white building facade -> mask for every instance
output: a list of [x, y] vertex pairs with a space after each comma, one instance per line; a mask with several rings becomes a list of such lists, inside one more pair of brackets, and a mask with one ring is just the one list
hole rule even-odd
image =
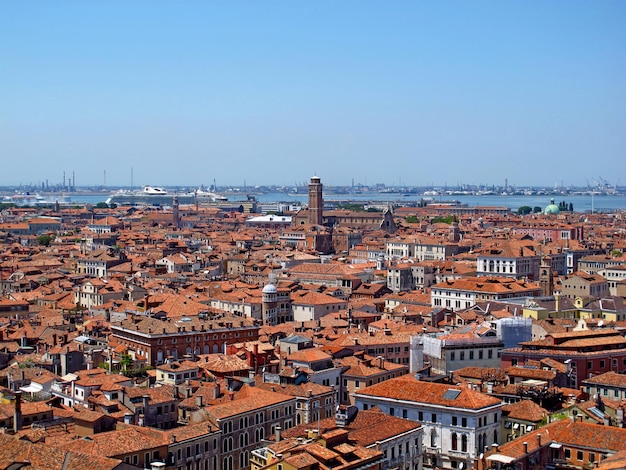
[[500, 443], [500, 429], [502, 401], [468, 388], [420, 381], [411, 376], [404, 376], [374, 385], [353, 394], [356, 406], [361, 410], [377, 407], [385, 413], [421, 422], [423, 429], [424, 468], [471, 468], [476, 458], [494, 443]]

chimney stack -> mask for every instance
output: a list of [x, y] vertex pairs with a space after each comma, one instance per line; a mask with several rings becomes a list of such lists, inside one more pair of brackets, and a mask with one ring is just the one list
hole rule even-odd
[[16, 433], [22, 429], [22, 423], [21, 400], [21, 391], [16, 391], [14, 397], [14, 402], [15, 400], [14, 407], [15, 405], [14, 414], [14, 432]]
[[275, 431], [275, 442], [279, 442], [281, 439], [281, 426], [276, 426]]

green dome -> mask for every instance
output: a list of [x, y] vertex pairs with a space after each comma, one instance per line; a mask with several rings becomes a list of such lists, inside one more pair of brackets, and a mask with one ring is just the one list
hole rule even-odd
[[551, 201], [549, 205], [545, 207], [544, 214], [557, 214], [561, 213], [559, 208], [555, 203], [554, 199], [551, 199]]

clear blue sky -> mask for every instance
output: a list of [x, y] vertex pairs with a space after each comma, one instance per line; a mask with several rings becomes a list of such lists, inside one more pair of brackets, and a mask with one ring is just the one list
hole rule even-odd
[[77, 185], [102, 184], [107, 172], [107, 186], [129, 185], [132, 166], [135, 185], [210, 185], [216, 178], [218, 185], [295, 184], [317, 173], [325, 184], [376, 183], [415, 185], [469, 183], [512, 184], [585, 185], [587, 179], [603, 176], [612, 184], [626, 185], [626, 1], [611, 1], [319, 1], [29, 1], [4, 1], [0, 7], [0, 185], [43, 182], [61, 183], [63, 171], [75, 172]]

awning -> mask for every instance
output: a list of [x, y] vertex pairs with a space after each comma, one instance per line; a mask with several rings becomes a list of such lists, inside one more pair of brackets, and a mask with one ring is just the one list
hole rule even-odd
[[550, 443], [549, 447], [555, 449], [559, 449], [563, 446], [560, 444], [555, 442], [551, 442], [553, 443]]
[[31, 382], [31, 384], [24, 386], [20, 387], [20, 390], [27, 393], [37, 393], [42, 391], [43, 390], [43, 386], [34, 382]]
[[505, 455], [499, 454], [493, 454], [485, 458], [487, 461], [491, 461], [498, 462], [506, 464], [513, 462], [515, 459], [511, 457]]

